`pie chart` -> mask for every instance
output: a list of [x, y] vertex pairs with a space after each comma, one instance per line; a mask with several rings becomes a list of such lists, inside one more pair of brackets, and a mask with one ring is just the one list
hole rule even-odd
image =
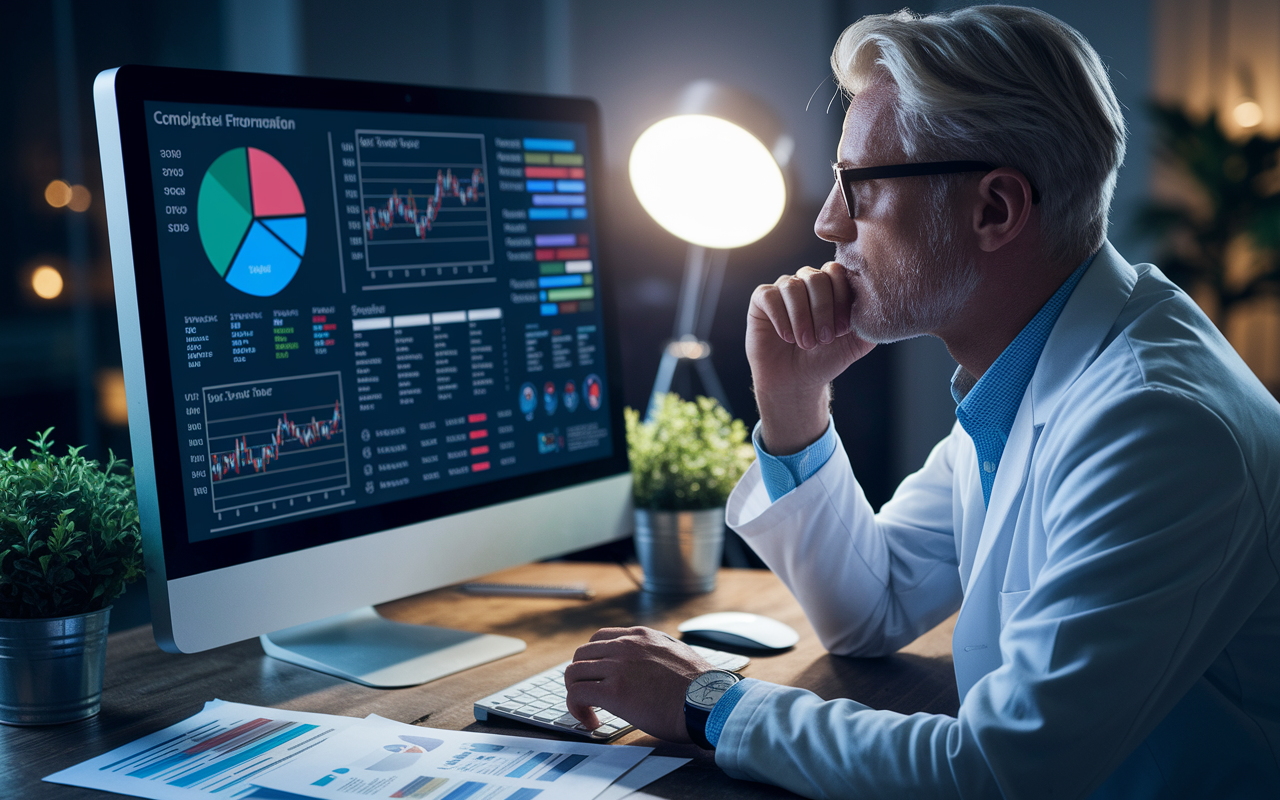
[[275, 295], [286, 287], [297, 273], [305, 250], [307, 226], [303, 200], [293, 177], [276, 158], [262, 150], [250, 146], [228, 150], [213, 161], [202, 180], [197, 205], [197, 220], [201, 243], [214, 269], [231, 287], [250, 295], [262, 297]]

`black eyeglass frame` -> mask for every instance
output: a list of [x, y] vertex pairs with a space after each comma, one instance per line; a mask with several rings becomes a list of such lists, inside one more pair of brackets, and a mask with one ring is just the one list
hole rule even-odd
[[[840, 187], [849, 217], [853, 219], [856, 206], [852, 196], [852, 184], [856, 182], [879, 179], [961, 173], [966, 172], [988, 172], [998, 167], [987, 162], [968, 160], [912, 163], [866, 167], [843, 167], [833, 163], [832, 168], [836, 182]], [[1040, 194], [1034, 185], [1029, 182], [1031, 187], [1033, 204], [1040, 203]]]

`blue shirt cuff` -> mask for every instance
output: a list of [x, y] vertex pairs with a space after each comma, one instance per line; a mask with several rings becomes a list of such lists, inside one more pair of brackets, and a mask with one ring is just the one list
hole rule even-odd
[[771, 501], [775, 501], [796, 488], [825, 465], [835, 450], [836, 440], [833, 422], [830, 417], [826, 432], [815, 442], [800, 452], [791, 455], [775, 456], [766, 452], [763, 446], [760, 422], [754, 427], [752, 438], [760, 465], [763, 482]]
[[733, 709], [746, 691], [746, 684], [753, 679], [743, 679], [735, 684], [723, 695], [712, 709], [707, 720], [705, 734], [707, 740], [713, 747], [717, 746], [722, 731]]

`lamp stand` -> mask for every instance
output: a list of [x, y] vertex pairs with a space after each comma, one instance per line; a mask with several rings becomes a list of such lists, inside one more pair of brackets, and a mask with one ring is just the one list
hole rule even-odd
[[688, 362], [692, 364], [707, 394], [714, 398], [732, 414], [732, 409], [710, 358], [712, 350], [708, 341], [720, 293], [729, 251], [689, 244], [685, 268], [672, 339], [665, 344], [645, 417], [651, 420], [656, 412], [658, 397], [670, 391], [677, 370], [682, 363]]

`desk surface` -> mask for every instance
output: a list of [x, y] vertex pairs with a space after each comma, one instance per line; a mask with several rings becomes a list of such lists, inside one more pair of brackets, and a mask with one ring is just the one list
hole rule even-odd
[[[5, 796], [52, 798], [106, 797], [104, 793], [45, 783], [40, 778], [194, 715], [210, 699], [362, 717], [372, 712], [399, 721], [433, 727], [536, 736], [555, 734], [498, 720], [479, 724], [472, 715], [473, 701], [564, 660], [599, 627], [641, 624], [675, 633], [677, 624], [690, 616], [720, 610], [740, 610], [770, 615], [795, 627], [801, 639], [794, 649], [774, 656], [755, 657], [743, 674], [769, 681], [808, 688], [824, 698], [850, 697], [878, 709], [955, 714], [959, 705], [950, 656], [952, 618], [890, 658], [855, 659], [832, 656], [822, 648], [794, 598], [771, 572], [750, 570], [722, 570], [716, 592], [687, 598], [666, 598], [643, 593], [621, 565], [566, 563], [533, 564], [489, 576], [488, 580], [516, 583], [566, 583], [585, 580], [598, 594], [592, 601], [534, 598], [474, 597], [449, 587], [382, 606], [379, 611], [390, 619], [517, 636], [529, 643], [525, 652], [417, 687], [394, 690], [371, 689], [266, 657], [255, 639], [193, 655], [167, 654], [156, 646], [149, 625], [111, 635], [101, 713], [90, 720], [48, 728], [0, 727], [0, 766]], [[656, 747], [657, 754], [694, 758], [693, 762], [647, 787], [646, 792], [664, 798], [777, 797], [794, 795], [774, 787], [732, 780], [714, 765], [713, 756], [691, 745], [671, 745], [636, 731], [618, 742]]]

